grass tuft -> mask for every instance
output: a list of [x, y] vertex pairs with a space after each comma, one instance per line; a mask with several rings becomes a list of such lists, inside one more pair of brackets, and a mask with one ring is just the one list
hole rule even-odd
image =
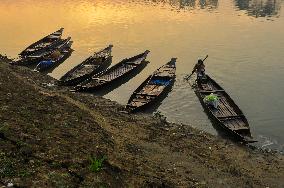
[[90, 170], [93, 172], [99, 172], [102, 168], [103, 163], [106, 159], [106, 158], [104, 155], [102, 158], [98, 158], [94, 156], [92, 157], [90, 157], [90, 163], [91, 161]]

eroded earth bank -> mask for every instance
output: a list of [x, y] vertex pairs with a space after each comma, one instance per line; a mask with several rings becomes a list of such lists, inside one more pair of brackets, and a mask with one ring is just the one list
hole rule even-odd
[[[122, 112], [123, 107], [115, 102], [94, 95], [81, 93], [71, 93], [68, 88], [58, 87], [54, 85], [57, 81], [48, 76], [33, 72], [27, 68], [8, 65], [6, 58], [0, 57], [0, 72], [0, 187], [10, 185], [17, 187], [227, 187], [284, 187], [284, 170], [283, 155], [267, 152], [237, 144], [225, 139], [219, 138], [184, 125], [169, 123], [160, 118], [140, 113], [141, 114], [130, 115]], [[101, 167], [96, 170], [92, 168], [94, 161], [105, 157]]]

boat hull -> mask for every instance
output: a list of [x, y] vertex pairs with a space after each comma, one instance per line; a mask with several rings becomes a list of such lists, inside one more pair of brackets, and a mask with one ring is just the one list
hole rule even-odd
[[53, 52], [58, 49], [62, 48], [62, 46], [66, 46], [69, 42], [71, 39], [71, 37], [66, 38], [68, 39], [60, 39], [60, 40], [54, 48], [46, 48], [46, 51], [42, 52], [38, 52], [33, 54], [34, 55], [27, 56], [18, 60], [11, 62], [12, 65], [25, 66], [30, 66], [39, 63], [39, 62], [44, 60], [45, 57], [50, 55]]
[[113, 45], [109, 45], [108, 47], [98, 52], [91, 56], [81, 63], [69, 71], [63, 76], [62, 76], [58, 82], [59, 85], [72, 86], [76, 85], [90, 78], [94, 75], [107, 69], [110, 65], [112, 61], [112, 57], [111, 54]]
[[[195, 92], [199, 99], [208, 116], [212, 120], [213, 124], [217, 126], [228, 133], [229, 133], [230, 137], [236, 140], [248, 143], [256, 142], [252, 137], [250, 131], [249, 124], [246, 118], [238, 107], [230, 97], [223, 89], [223, 88], [207, 75], [207, 80], [205, 83], [197, 82], [197, 85], [195, 89]], [[209, 93], [213, 93], [219, 97], [219, 104], [217, 109], [207, 104], [203, 100], [205, 96], [211, 94]]]
[[[101, 93], [105, 94], [114, 89], [125, 83], [138, 74], [145, 68], [148, 63], [149, 62], [144, 61], [139, 65], [134, 68], [130, 71], [117, 78], [103, 84], [93, 87], [81, 87], [83, 86], [75, 87], [75, 89], [76, 91], [91, 92], [99, 90], [102, 90]], [[98, 73], [98, 75], [100, 74], [102, 73]]]
[[136, 112], [140, 110], [145, 109], [159, 101], [161, 102], [167, 95], [170, 90], [171, 90], [175, 80], [175, 74], [176, 68], [175, 64], [176, 62], [176, 58], [172, 58], [172, 60], [158, 69], [143, 82], [133, 93], [128, 101], [127, 105], [126, 106], [126, 110], [130, 112]]
[[159, 95], [147, 103], [146, 103], [143, 105], [135, 108], [131, 108], [131, 106], [126, 105], [126, 109], [128, 112], [135, 113], [140, 111], [149, 110], [151, 112], [158, 107], [160, 104], [157, 103], [161, 103], [168, 95], [171, 91], [174, 85], [174, 81], [176, 80], [173, 80]]
[[103, 88], [107, 89], [108, 88], [114, 88], [111, 86], [115, 86], [117, 87], [126, 82], [137, 74], [146, 66], [148, 62], [145, 61], [149, 52], [147, 49], [145, 52], [130, 58], [122, 60], [122, 61], [108, 69], [93, 76], [89, 79], [76, 86], [75, 86], [74, 90], [77, 91], [88, 91], [88, 92], [101, 89]]
[[18, 55], [22, 58], [24, 58], [35, 53], [41, 52], [47, 48], [51, 48], [55, 45], [57, 44], [61, 37], [64, 29], [62, 28], [57, 31], [54, 31], [56, 32], [50, 34], [45, 37], [34, 43], [29, 46]]
[[43, 67], [41, 68], [35, 69], [35, 71], [40, 72], [48, 71], [55, 68], [56, 67], [62, 63], [71, 56], [71, 55], [73, 51], [70, 47], [69, 49], [66, 50], [61, 58], [56, 61], [51, 65], [47, 67]]
[[112, 59], [113, 58], [108, 58], [108, 60], [101, 65], [98, 69], [96, 69], [90, 73], [88, 74], [83, 75], [76, 78], [64, 81], [59, 80], [58, 84], [64, 86], [74, 86], [81, 83], [82, 82], [90, 78], [94, 75], [108, 68], [111, 63]]

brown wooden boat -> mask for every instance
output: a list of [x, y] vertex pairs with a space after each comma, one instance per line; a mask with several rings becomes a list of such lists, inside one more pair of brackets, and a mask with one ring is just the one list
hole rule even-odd
[[176, 58], [172, 58], [171, 61], [164, 65], [158, 69], [143, 82], [133, 93], [128, 101], [127, 105], [126, 106], [126, 110], [130, 112], [133, 112], [146, 107], [158, 100], [161, 96], [169, 91], [169, 89], [173, 84], [175, 79], [176, 65]]
[[46, 49], [43, 51], [38, 51], [32, 54], [33, 55], [28, 55], [28, 56], [17, 59], [11, 62], [11, 64], [16, 65], [23, 66], [27, 66], [39, 63], [41, 61], [46, 57], [53, 53], [55, 51], [59, 49], [63, 46], [67, 45], [71, 39], [71, 37], [66, 38], [68, 39], [59, 39], [59, 43], [58, 41], [55, 47]]
[[[252, 137], [250, 130], [249, 124], [244, 114], [243, 113], [231, 98], [220, 85], [215, 82], [210, 76], [206, 75], [206, 78], [201, 81], [197, 81], [195, 92], [199, 98], [205, 110], [212, 119], [217, 125], [225, 130], [238, 140], [246, 142], [256, 142]], [[209, 95], [212, 93], [218, 96], [219, 100], [217, 109], [211, 106], [206, 104], [203, 99], [208, 95]]]
[[101, 88], [108, 85], [112, 83], [120, 80], [124, 78], [131, 73], [136, 71], [137, 70], [141, 67], [142, 67], [148, 54], [150, 51], [146, 50], [146, 51], [140, 54], [130, 58], [122, 60], [121, 62], [104, 71], [93, 76], [89, 79], [83, 82], [75, 87], [75, 91], [88, 91]]
[[69, 41], [69, 42], [59, 47], [57, 50], [50, 54], [44, 57], [43, 58], [35, 68], [34, 71], [39, 72], [41, 72], [52, 69], [53, 68], [64, 62], [71, 54], [73, 52], [73, 48], [72, 50], [71, 47], [73, 43], [73, 41]]
[[100, 51], [95, 53], [84, 61], [69, 71], [63, 76], [60, 78], [59, 83], [61, 85], [75, 85], [80, 83], [91, 77], [95, 74], [100, 72], [107, 68], [110, 65], [112, 57], [111, 54], [113, 45], [109, 45], [108, 47]]
[[32, 54], [39, 51], [44, 50], [46, 48], [52, 48], [54, 44], [55, 46], [56, 44], [61, 37], [63, 32], [64, 28], [59, 29], [59, 30], [52, 33], [45, 37], [34, 43], [29, 46], [19, 54], [22, 58]]

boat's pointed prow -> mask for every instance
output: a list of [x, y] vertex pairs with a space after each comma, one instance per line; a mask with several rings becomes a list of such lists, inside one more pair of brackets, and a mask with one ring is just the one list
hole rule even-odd
[[65, 28], [60, 28], [60, 29], [51, 34], [50, 37], [54, 37], [52, 36], [56, 37], [54, 36], [60, 36], [61, 37], [63, 33], [64, 29]]
[[[65, 39], [68, 43], [70, 41], [71, 43], [70, 39], [71, 41], [71, 37], [70, 36]], [[73, 44], [73, 41], [72, 42]]]
[[143, 53], [146, 55], [147, 55], [151, 52], [148, 50], [147, 50]]
[[167, 64], [170, 66], [175, 66], [177, 59], [178, 58], [171, 58], [171, 59]]

